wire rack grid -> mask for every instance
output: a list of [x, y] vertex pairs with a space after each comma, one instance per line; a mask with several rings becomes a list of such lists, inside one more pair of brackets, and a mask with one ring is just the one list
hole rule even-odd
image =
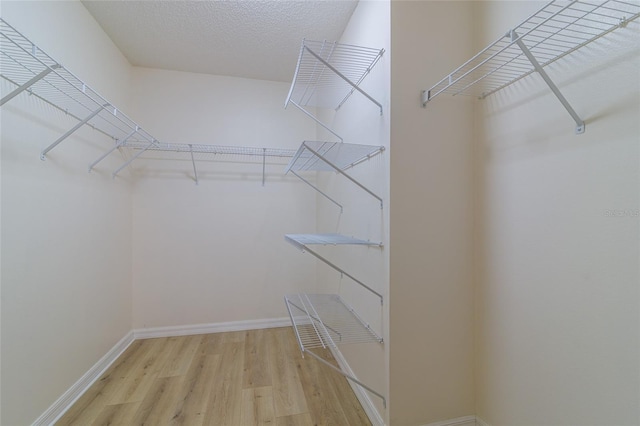
[[26, 86], [25, 91], [81, 122], [85, 120], [87, 125], [115, 140], [123, 140], [135, 134], [144, 141], [153, 142], [154, 138], [123, 113], [67, 69], [44, 52], [0, 17], [0, 76], [19, 88]]
[[384, 340], [374, 332], [369, 325], [360, 318], [350, 306], [346, 304], [340, 296], [335, 294], [295, 294], [285, 296], [285, 300], [291, 313], [291, 320], [296, 330], [296, 334], [302, 351], [315, 348], [330, 348], [340, 344], [369, 343], [375, 342], [380, 343]]
[[338, 109], [351, 95], [369, 73], [379, 60], [385, 50], [326, 41], [314, 41], [305, 39], [302, 43], [297, 66], [285, 107], [291, 101], [302, 106], [312, 106]]
[[517, 42], [522, 42], [541, 66], [544, 67], [637, 18], [640, 14], [640, 3], [631, 1], [610, 0], [602, 1], [576, 1], [555, 0], [550, 2], [520, 24], [470, 59], [429, 89], [423, 93], [423, 104], [443, 93], [454, 95], [471, 95], [483, 98], [527, 76], [537, 70], [524, 52]]
[[287, 173], [290, 171], [332, 171], [336, 170], [326, 162], [328, 161], [341, 170], [345, 170], [382, 152], [385, 148], [381, 146], [376, 146], [336, 142], [316, 141], [304, 141], [298, 149], [284, 172]]

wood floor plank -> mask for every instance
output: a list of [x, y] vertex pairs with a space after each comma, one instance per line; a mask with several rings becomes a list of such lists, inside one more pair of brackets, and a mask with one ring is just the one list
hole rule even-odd
[[105, 406], [94, 421], [93, 420], [92, 426], [121, 426], [132, 425], [133, 419], [137, 411], [141, 404], [141, 402], [134, 402], [125, 404], [109, 405]]
[[272, 426], [275, 424], [273, 397], [271, 385], [263, 387], [249, 388], [242, 390], [242, 398], [241, 425]]
[[152, 384], [141, 403], [133, 418], [132, 425], [165, 425], [170, 424], [174, 417], [175, 413], [174, 408], [175, 404], [173, 402], [179, 393], [182, 386], [183, 377], [178, 376], [170, 376], [172, 377], [156, 378], [153, 380]]
[[[323, 377], [326, 381], [325, 386], [332, 391], [331, 393], [335, 395], [335, 402], [341, 406], [347, 425], [371, 425], [370, 421], [367, 415], [350, 386], [346, 378], [338, 373], [322, 366], [323, 371]], [[337, 363], [329, 350], [319, 351], [319, 355], [326, 361], [335, 366], [338, 367]]]
[[146, 346], [145, 341], [134, 341], [116, 361], [112, 365], [73, 405], [58, 421], [56, 424], [62, 426], [76, 424], [90, 424], [98, 417], [104, 406], [108, 404], [113, 393], [117, 391], [119, 384], [120, 377], [132, 368], [140, 357], [144, 356]]
[[311, 417], [310, 413], [305, 413], [294, 415], [280, 417], [276, 417], [276, 426], [315, 426], [315, 425]]
[[243, 388], [272, 386], [271, 372], [269, 368], [269, 352], [267, 349], [267, 341], [266, 337], [267, 331], [263, 330], [253, 330], [245, 333], [245, 349], [244, 358], [243, 381]]
[[219, 367], [215, 373], [210, 396], [207, 407], [204, 424], [215, 426], [240, 426], [241, 414], [242, 378], [244, 346], [244, 342], [230, 342], [224, 344], [224, 348], [222, 353]]
[[196, 335], [192, 336], [185, 336], [178, 340], [158, 377], [166, 377], [184, 375], [188, 370], [193, 358], [203, 339], [203, 335]]
[[268, 348], [269, 355], [268, 356], [272, 382], [275, 413], [276, 417], [286, 416], [296, 414], [300, 414], [308, 411], [307, 404], [301, 382], [298, 373], [299, 351], [297, 357], [291, 357], [291, 340], [293, 336], [291, 328], [280, 328], [278, 329], [270, 329], [267, 334]]
[[346, 417], [339, 402], [333, 390], [328, 387], [328, 383], [326, 375], [330, 374], [325, 366], [309, 355], [307, 355], [301, 362], [300, 375], [305, 397], [312, 417], [318, 426], [327, 426], [332, 425], [339, 426], [347, 424]]
[[110, 398], [109, 403], [111, 405], [142, 401], [145, 397], [148, 391], [164, 366], [165, 361], [171, 353], [173, 347], [177, 345], [179, 341], [177, 338], [146, 339], [143, 354], [130, 369], [127, 374], [121, 375], [117, 389]]
[[180, 395], [174, 410], [174, 415], [172, 419], [172, 424], [179, 424], [189, 426], [199, 426], [204, 424], [207, 407], [212, 389], [211, 383], [215, 380], [215, 374], [220, 367], [221, 355], [210, 355], [198, 352], [194, 358], [188, 371], [184, 378]]

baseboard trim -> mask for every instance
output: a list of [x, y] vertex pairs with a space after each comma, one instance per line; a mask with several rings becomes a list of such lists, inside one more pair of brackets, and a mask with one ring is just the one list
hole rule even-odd
[[430, 423], [423, 426], [476, 426], [477, 422], [476, 416], [463, 416], [465, 417], [460, 417], [443, 421]]
[[[371, 399], [369, 394], [366, 390], [349, 380], [348, 381], [351, 387], [373, 426], [385, 426], [384, 420]], [[331, 351], [339, 366], [343, 371], [353, 377], [357, 377], [344, 357], [338, 348], [331, 348]]]
[[135, 339], [142, 339], [194, 335], [236, 331], [240, 331], [291, 326], [291, 321], [289, 317], [283, 318], [236, 321], [219, 323], [201, 324], [178, 326], [173, 326], [146, 328], [134, 329], [133, 334]]
[[134, 340], [134, 333], [130, 331], [118, 342], [95, 364], [36, 420], [31, 426], [51, 425], [55, 423], [86, 391], [106, 370], [130, 345]]

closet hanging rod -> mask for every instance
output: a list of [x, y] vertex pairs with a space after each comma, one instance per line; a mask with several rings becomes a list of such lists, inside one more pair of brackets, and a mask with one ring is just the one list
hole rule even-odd
[[607, 0], [598, 2], [575, 0], [571, 1], [553, 0], [474, 56], [430, 88], [422, 92], [422, 102], [423, 106], [442, 93], [448, 93], [452, 95], [473, 95], [484, 98], [537, 71], [576, 122], [576, 133], [583, 133], [584, 123], [543, 69], [556, 61], [636, 19], [640, 16], [640, 3], [617, 0]]

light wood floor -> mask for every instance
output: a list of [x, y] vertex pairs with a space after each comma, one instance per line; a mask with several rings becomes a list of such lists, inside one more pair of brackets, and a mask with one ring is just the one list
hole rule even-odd
[[[287, 426], [328, 425], [350, 426], [371, 425], [345, 378], [310, 357], [302, 359], [291, 327], [260, 330], [141, 340], [135, 341], [59, 421], [57, 425], [186, 425], [244, 426], [259, 425]], [[329, 352], [321, 355], [336, 364]]]

